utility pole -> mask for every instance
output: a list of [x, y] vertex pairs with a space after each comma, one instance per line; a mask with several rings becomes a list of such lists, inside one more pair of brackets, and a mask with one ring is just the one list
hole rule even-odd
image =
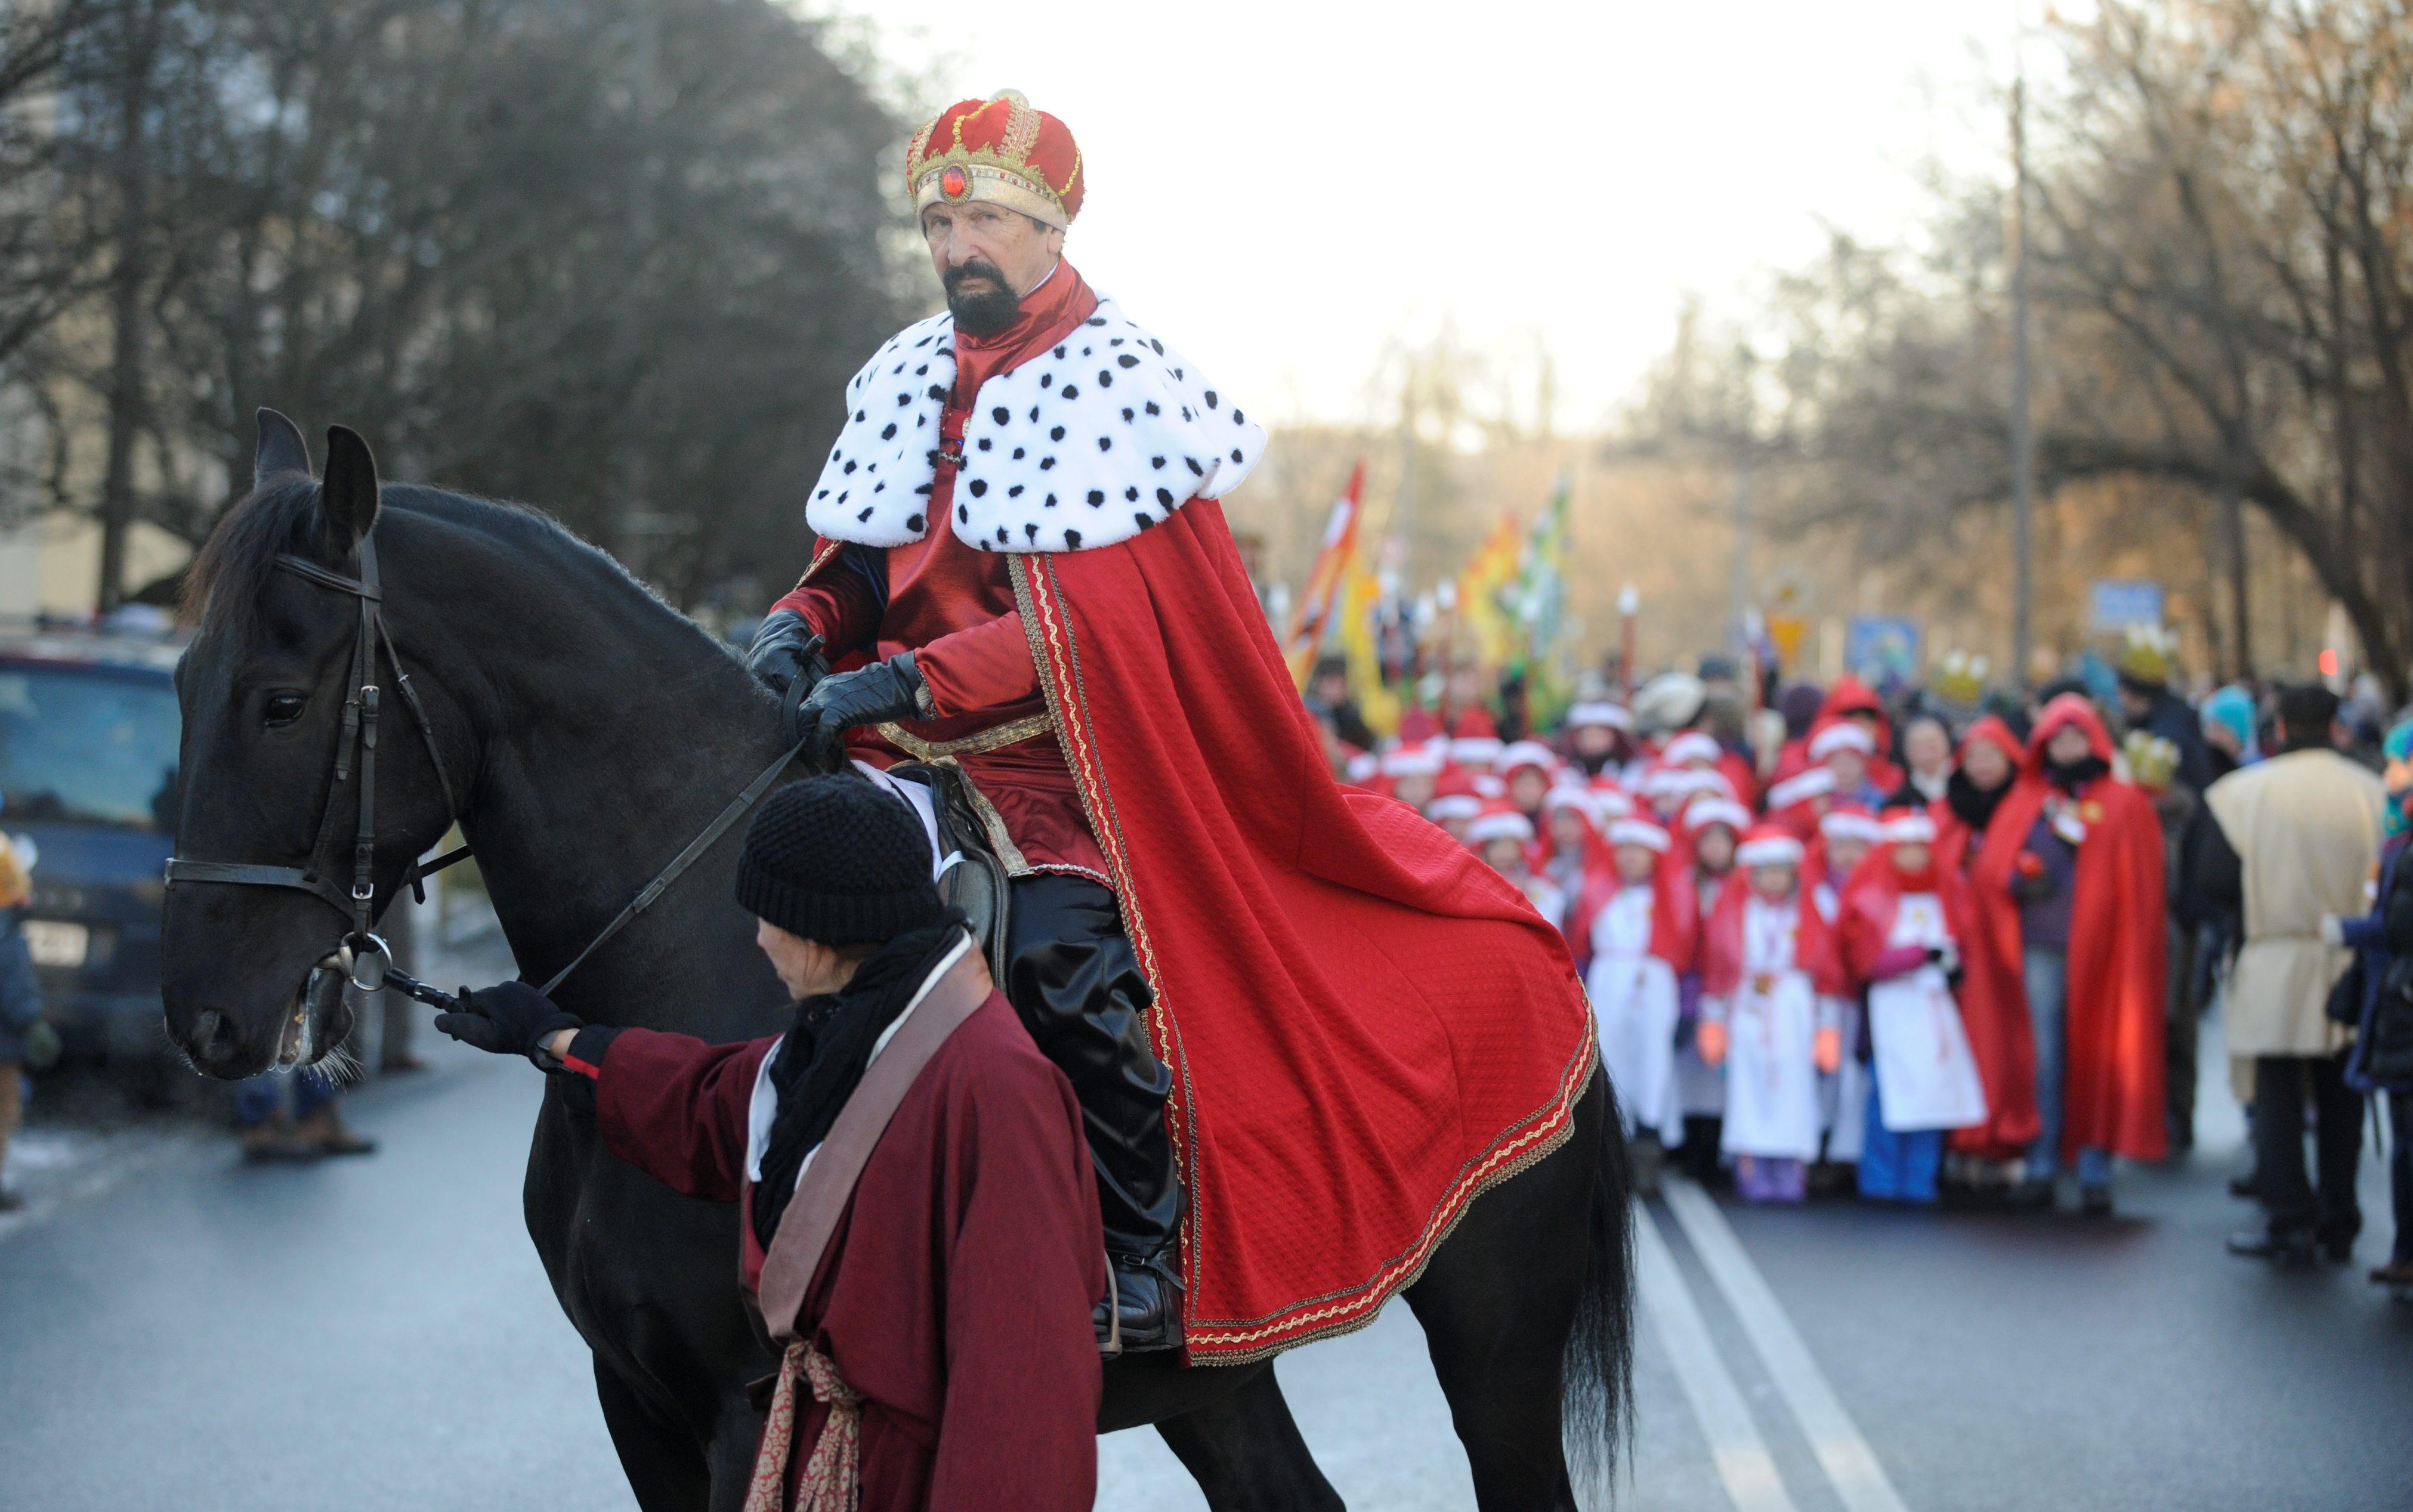
[[2031, 416], [2030, 302], [2027, 206], [2028, 193], [2024, 126], [2024, 70], [2015, 76], [2010, 127], [2014, 172], [2014, 258], [2012, 273], [2012, 384], [2010, 435], [2016, 573], [2012, 671], [2016, 687], [2024, 691], [2029, 686], [2033, 644], [2032, 600], [2033, 572], [2032, 520], [2035, 498], [2035, 450]]
[[2027, 665], [2035, 648], [2035, 518], [2036, 511], [2036, 436], [2027, 411], [2027, 81], [2023, 71], [2010, 83], [2010, 226], [2012, 230], [2012, 259], [2010, 263], [2010, 541], [2019, 570], [2010, 633], [2010, 674], [2014, 687], [2027, 690]]

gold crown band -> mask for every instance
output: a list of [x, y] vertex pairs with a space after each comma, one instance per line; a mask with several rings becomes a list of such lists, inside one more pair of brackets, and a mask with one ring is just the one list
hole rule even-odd
[[[914, 179], [913, 197], [916, 213], [933, 203], [978, 201], [994, 203], [1023, 213], [1061, 230], [1070, 224], [1060, 199], [1043, 180], [996, 162], [979, 160], [992, 155], [956, 151], [925, 163]], [[950, 167], [961, 168], [970, 183], [966, 193], [950, 202], [940, 186], [943, 171]]]

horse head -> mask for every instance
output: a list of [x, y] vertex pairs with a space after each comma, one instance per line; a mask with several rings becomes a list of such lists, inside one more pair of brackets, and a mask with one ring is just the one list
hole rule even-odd
[[[357, 663], [364, 625], [361, 597], [327, 581], [359, 578], [362, 542], [380, 516], [377, 466], [361, 437], [340, 426], [330, 429], [324, 480], [313, 478], [303, 435], [281, 414], [261, 410], [253, 492], [231, 509], [196, 560], [187, 593], [199, 628], [174, 678], [183, 719], [176, 834], [179, 858], [275, 868], [333, 886], [241, 885], [229, 879], [174, 880], [163, 910], [163, 989], [167, 1032], [200, 1072], [226, 1079], [319, 1061], [342, 1044], [352, 1026], [339, 949], [354, 925], [340, 902], [353, 889], [355, 840], [363, 767], [356, 679], [384, 686], [374, 756], [374, 903], [389, 901], [410, 860], [440, 838], [452, 820], [432, 749], [422, 744], [393, 687], [394, 660], [372, 645]], [[280, 556], [324, 571], [315, 578]]]

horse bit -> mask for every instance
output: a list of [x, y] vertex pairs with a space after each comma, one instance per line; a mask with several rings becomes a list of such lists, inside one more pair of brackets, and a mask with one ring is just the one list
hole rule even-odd
[[[357, 600], [360, 614], [333, 775], [307, 867], [170, 857], [163, 881], [170, 889], [180, 882], [294, 888], [324, 900], [345, 916], [350, 927], [331, 956], [357, 990], [372, 993], [391, 985], [420, 1001], [440, 1007], [458, 1007], [459, 1000], [394, 968], [389, 944], [375, 931], [376, 763], [380, 719], [379, 652], [393, 666], [394, 683], [427, 750], [451, 819], [458, 820], [458, 805], [430, 722], [381, 616], [382, 593], [374, 541], [364, 533], [359, 543], [361, 577], [347, 577], [290, 553], [279, 553], [273, 566]], [[539, 989], [549, 997], [586, 958], [643, 912], [767, 791], [803, 749], [801, 741], [762, 772], [594, 937]], [[348, 892], [320, 872], [317, 864], [337, 818], [337, 792], [358, 766], [358, 786], [351, 885]], [[465, 843], [423, 864], [414, 857], [399, 881], [424, 902], [423, 879], [471, 856], [471, 847]]]

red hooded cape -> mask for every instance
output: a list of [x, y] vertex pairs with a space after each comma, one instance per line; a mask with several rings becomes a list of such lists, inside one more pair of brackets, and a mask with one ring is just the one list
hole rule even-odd
[[[1651, 939], [1648, 953], [1663, 961], [1679, 976], [1693, 969], [1697, 924], [1697, 902], [1686, 902], [1692, 891], [1688, 877], [1669, 864], [1672, 852], [1660, 854], [1652, 875]], [[1606, 869], [1588, 872], [1586, 886], [1570, 913], [1569, 939], [1580, 970], [1589, 972], [1591, 960], [1591, 932], [1600, 913], [1625, 885], [1612, 860]]]
[[1562, 1144], [1596, 1059], [1591, 1015], [1565, 941], [1508, 882], [1404, 806], [1336, 785], [1216, 503], [1194, 498], [1151, 530], [1112, 549], [1013, 557], [1014, 587], [1043, 688], [1093, 830], [1109, 861], [1126, 927], [1157, 993], [1150, 1031], [1175, 1079], [1166, 1115], [1190, 1206], [1182, 1229], [1189, 1359], [1234, 1364], [1369, 1324], [1386, 1297], [1414, 1279], [1473, 1198]]
[[[2164, 1059], [2166, 1001], [2165, 851], [2160, 823], [2150, 798], [2130, 784], [2107, 775], [2084, 784], [2076, 795], [2087, 833], [2077, 852], [2068, 954], [2063, 1146], [2065, 1159], [2081, 1147], [2101, 1148], [2131, 1159], [2157, 1162], [2167, 1154]], [[1994, 814], [1969, 876], [1977, 924], [1998, 961], [2009, 964], [1996, 991], [2017, 993], [1991, 1006], [1998, 1020], [2006, 1005], [2016, 1002], [2020, 1026], [2028, 1022], [2026, 997], [2019, 986], [2020, 929], [2017, 903], [2009, 890], [2010, 876], [2050, 793], [2043, 751], [2054, 734], [2072, 725], [2083, 732], [2095, 757], [2110, 763], [2114, 749], [2100, 719], [2082, 695], [2065, 694], [2047, 704], [2031, 734], [2020, 775]], [[2003, 1117], [1990, 1111], [1990, 1132]], [[2033, 1084], [2033, 1044], [2026, 1052]], [[1996, 1087], [1988, 1075], [1990, 1109]]]
[[[1876, 751], [1868, 759], [1868, 778], [1881, 792], [1891, 793], [1900, 788], [1903, 779], [1901, 770], [1889, 758], [1893, 732], [1881, 697], [1854, 674], [1844, 674], [1830, 689], [1821, 704], [1817, 723], [1858, 713], [1873, 717]], [[1785, 781], [1814, 764], [1809, 757], [1809, 734], [1789, 741], [1781, 749], [1770, 784]]]
[[[1960, 879], [1967, 921], [1952, 920], [1961, 954], [1963, 975], [1958, 995], [1963, 1024], [1986, 1096], [1986, 1122], [1949, 1132], [1951, 1149], [1987, 1160], [2006, 1161], [2021, 1156], [2041, 1132], [2040, 1117], [2036, 1099], [2034, 1036], [2023, 986], [2016, 903], [2001, 889], [1995, 897], [1981, 899], [1972, 873], [1976, 850], [1986, 838], [1965, 824], [1944, 799], [1929, 806], [1939, 833], [1935, 845], [1939, 867]], [[1995, 716], [1978, 719], [1963, 735], [1961, 749], [1978, 738], [1991, 741], [2017, 763], [2022, 747], [2007, 724]]]

